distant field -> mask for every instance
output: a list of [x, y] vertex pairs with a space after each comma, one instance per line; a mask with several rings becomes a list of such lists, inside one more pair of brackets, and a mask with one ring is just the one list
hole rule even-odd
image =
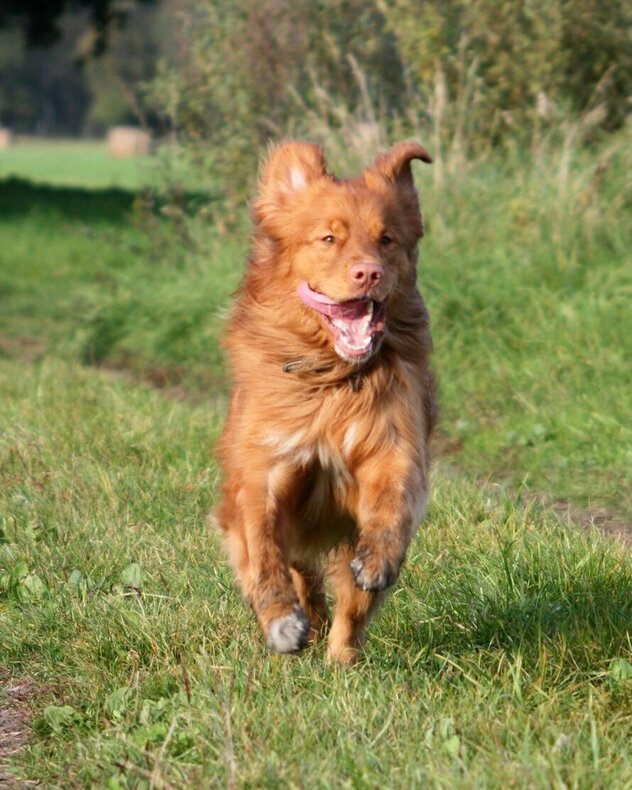
[[135, 190], [146, 186], [161, 188], [170, 180], [175, 180], [178, 186], [198, 189], [201, 185], [208, 188], [208, 178], [205, 183], [194, 170], [181, 161], [173, 150], [158, 145], [151, 155], [124, 159], [114, 159], [108, 153], [105, 140], [55, 139], [29, 137], [23, 138], [18, 137], [17, 142], [8, 149], [0, 150], [0, 179], [11, 177], [27, 179], [34, 183], [64, 186], [78, 186], [91, 189], [112, 188]]
[[[208, 193], [151, 196], [149, 204], [135, 193], [151, 161], [110, 161], [100, 143], [19, 145], [0, 155], [0, 786], [5, 754], [19, 777], [53, 787], [162, 788], [176, 787], [519, 788], [629, 788], [632, 774], [632, 553], [587, 524], [630, 535], [632, 508], [632, 257], [632, 153], [624, 140], [598, 151], [560, 152], [489, 162], [434, 185], [430, 168], [417, 173], [428, 222], [418, 278], [432, 314], [443, 413], [430, 516], [414, 544], [400, 584], [371, 629], [363, 663], [350, 673], [326, 667], [321, 645], [289, 659], [267, 654], [251, 614], [233, 588], [230, 573], [205, 519], [215, 496], [219, 473], [212, 454], [226, 407], [226, 376], [219, 345], [225, 312], [244, 266], [248, 233], [246, 218], [228, 232]], [[20, 712], [31, 722], [26, 750], [3, 746], [2, 718], [16, 706], [9, 690], [17, 683], [31, 690]], [[609, 162], [604, 179], [595, 175], [597, 161]]]
[[136, 189], [152, 177], [153, 157], [115, 160], [108, 155], [105, 141], [89, 140], [53, 140], [33, 138], [18, 138], [16, 143], [8, 149], [0, 151], [0, 179], [12, 176], [31, 180], [36, 183], [67, 185], [79, 185], [92, 188], [113, 187]]

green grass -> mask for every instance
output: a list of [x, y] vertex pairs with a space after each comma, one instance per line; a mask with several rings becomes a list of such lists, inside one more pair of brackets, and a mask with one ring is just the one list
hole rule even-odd
[[630, 682], [622, 679], [630, 649], [627, 632], [632, 614], [632, 564], [629, 556], [593, 536], [563, 527], [547, 513], [521, 510], [511, 497], [483, 495], [475, 485], [438, 471], [431, 519], [415, 543], [401, 584], [370, 633], [365, 664], [351, 672], [327, 669], [321, 646], [289, 659], [267, 655], [252, 617], [231, 586], [230, 574], [205, 523], [218, 474], [209, 454], [221, 421], [221, 405], [198, 407], [170, 401], [154, 391], [52, 359], [29, 369], [7, 360], [0, 367], [4, 432], [0, 446], [3, 526], [0, 664], [34, 677], [43, 688], [35, 741], [20, 761], [22, 775], [52, 784], [140, 786], [147, 773], [174, 786], [256, 785], [375, 786], [388, 777], [389, 786], [406, 787], [423, 782], [446, 787], [457, 781], [467, 786], [624, 786], [630, 774]]
[[18, 343], [29, 340], [47, 348], [54, 341], [67, 340], [78, 323], [93, 306], [97, 296], [111, 291], [117, 271], [131, 264], [139, 254], [141, 239], [130, 226], [129, 218], [134, 198], [133, 193], [115, 188], [97, 191], [76, 187], [60, 187], [37, 185], [17, 178], [0, 182], [0, 245], [2, 249], [0, 272], [0, 333], [4, 340]]
[[9, 148], [0, 152], [0, 178], [17, 177], [28, 179], [36, 183], [95, 188], [111, 188], [136, 189], [144, 185], [152, 171], [152, 156], [127, 159], [112, 159], [108, 154], [105, 141], [85, 140], [68, 140], [46, 141], [29, 140], [21, 141], [19, 137], [17, 143]]
[[[430, 517], [416, 540], [400, 584], [371, 628], [364, 661], [351, 672], [326, 667], [322, 645], [289, 659], [267, 655], [251, 614], [235, 592], [216, 537], [205, 525], [219, 477], [212, 453], [224, 417], [226, 384], [218, 341], [224, 311], [244, 265], [246, 228], [223, 234], [195, 195], [151, 213], [130, 189], [35, 184], [18, 178], [0, 181], [0, 665], [35, 683], [33, 739], [13, 762], [18, 775], [51, 786], [165, 787], [232, 786], [630, 787], [632, 718], [632, 560], [629, 552], [596, 533], [560, 521], [541, 496], [599, 507], [629, 519], [632, 459], [629, 298], [632, 286], [629, 151], [616, 141], [598, 153], [611, 164], [602, 181], [594, 180], [595, 153], [577, 153], [566, 179], [558, 151], [538, 163], [488, 163], [436, 186], [427, 170], [419, 174], [430, 229], [422, 247], [420, 281], [433, 317], [443, 414], [442, 443], [457, 451], [438, 459]], [[140, 381], [182, 385], [193, 398], [174, 399]], [[109, 373], [93, 363], [134, 373]]]
[[178, 151], [157, 143], [150, 155], [120, 159], [112, 158], [108, 153], [105, 140], [51, 139], [41, 138], [18, 138], [16, 143], [7, 149], [0, 151], [0, 179], [19, 178], [31, 181], [36, 184], [76, 187], [92, 190], [112, 189], [137, 190], [149, 187], [164, 189], [165, 185], [184, 187], [193, 191], [203, 188], [208, 192], [213, 183], [194, 169]]
[[[484, 166], [427, 196], [430, 230], [422, 252], [421, 282], [433, 317], [444, 419], [443, 430], [463, 446], [457, 461], [471, 472], [582, 504], [611, 506], [632, 519], [632, 366], [632, 311], [628, 308], [632, 287], [632, 185], [629, 173], [629, 146], [614, 146], [602, 152], [577, 152], [568, 178], [563, 179], [563, 156], [555, 151], [537, 165], [515, 163], [504, 172], [499, 166]], [[610, 163], [603, 182], [595, 174], [595, 161]]]
[[[26, 348], [36, 355], [52, 349], [92, 362], [135, 368], [141, 374], [168, 380], [185, 379], [192, 387], [217, 383], [220, 357], [217, 341], [220, 323], [218, 313], [238, 282], [239, 270], [235, 262], [241, 258], [243, 245], [217, 241], [217, 233], [202, 222], [200, 228], [187, 229], [192, 223], [184, 211], [181, 219], [162, 219], [161, 208], [175, 209], [168, 196], [152, 195], [141, 197], [132, 191], [117, 188], [97, 189], [37, 184], [13, 177], [0, 183], [0, 353], [19, 354]], [[187, 193], [182, 198], [191, 211], [199, 201], [201, 193]], [[147, 200], [157, 206], [158, 217], [148, 217]], [[200, 250], [206, 250], [214, 265], [209, 267]], [[190, 251], [195, 239], [196, 255]]]
[[[422, 245], [420, 280], [433, 320], [443, 419], [441, 430], [458, 451], [454, 460], [470, 473], [589, 507], [609, 507], [626, 519], [632, 517], [632, 370], [632, 314], [628, 307], [632, 286], [632, 161], [624, 137], [597, 151], [541, 150], [537, 162], [488, 162], [435, 186], [427, 168], [417, 174], [430, 229]], [[0, 274], [0, 291], [9, 295], [8, 309], [0, 314], [0, 330], [33, 334], [22, 325], [47, 320], [47, 335], [70, 342], [73, 354], [87, 361], [128, 367], [156, 382], [185, 384], [191, 391], [222, 386], [224, 374], [217, 341], [223, 313], [238, 282], [245, 257], [247, 222], [231, 235], [218, 233], [209, 205], [200, 212], [203, 195], [182, 196], [151, 217], [131, 192], [68, 190], [7, 182], [0, 189], [0, 209], [8, 220], [0, 223], [0, 238], [8, 263]], [[596, 171], [596, 162], [609, 164], [605, 173]], [[46, 248], [45, 260], [36, 251]]]

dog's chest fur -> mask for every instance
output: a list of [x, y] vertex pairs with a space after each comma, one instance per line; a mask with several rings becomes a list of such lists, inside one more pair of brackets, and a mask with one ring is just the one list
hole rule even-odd
[[334, 545], [346, 534], [351, 534], [354, 528], [354, 520], [350, 513], [353, 508], [355, 482], [349, 450], [354, 431], [354, 424], [350, 423], [344, 434], [349, 436], [346, 454], [344, 439], [337, 439], [336, 435], [313, 437], [308, 430], [298, 430], [285, 434], [272, 430], [263, 439], [272, 456], [268, 474], [267, 493], [269, 502], [290, 506], [285, 512], [287, 517], [295, 520], [295, 525], [298, 529], [299, 543], [296, 548], [300, 553], [301, 545], [315, 543], [323, 547]]
[[356, 426], [351, 422], [344, 433], [344, 438], [349, 437], [348, 441], [336, 441], [335, 437], [330, 436], [312, 437], [306, 429], [299, 429], [286, 434], [275, 430], [265, 436], [264, 443], [269, 448], [273, 457], [282, 463], [287, 463], [302, 471], [316, 471], [327, 476], [335, 488], [344, 488], [352, 482], [352, 475], [348, 464]]

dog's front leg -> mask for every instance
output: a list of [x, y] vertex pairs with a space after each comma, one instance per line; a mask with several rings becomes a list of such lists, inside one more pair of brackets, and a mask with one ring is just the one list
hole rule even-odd
[[350, 567], [357, 587], [368, 592], [382, 591], [394, 584], [397, 579], [409, 544], [424, 513], [428, 486], [420, 467], [406, 458], [392, 458], [374, 459], [359, 469], [357, 474], [359, 497], [357, 518], [359, 537]]
[[344, 664], [353, 664], [358, 660], [368, 622], [385, 598], [384, 590], [396, 581], [410, 541], [423, 514], [427, 493], [427, 482], [419, 467], [404, 460], [392, 459], [373, 460], [357, 473], [359, 496], [357, 517], [358, 527], [358, 540], [356, 546], [342, 546], [331, 558], [328, 571], [336, 600], [334, 617], [328, 641], [328, 659]]
[[266, 639], [268, 647], [275, 652], [288, 653], [300, 650], [307, 643], [310, 625], [304, 610], [301, 606], [291, 576], [288, 560], [291, 522], [283, 508], [282, 492], [289, 487], [292, 470], [279, 463], [264, 473], [248, 475], [240, 495], [248, 557], [248, 578], [243, 590], [253, 607]]

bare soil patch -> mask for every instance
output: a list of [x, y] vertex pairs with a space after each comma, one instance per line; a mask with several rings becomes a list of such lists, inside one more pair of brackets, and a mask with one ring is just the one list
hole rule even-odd
[[632, 521], [621, 515], [602, 508], [588, 507], [583, 508], [564, 501], [547, 502], [543, 502], [550, 507], [564, 520], [574, 525], [578, 525], [585, 528], [596, 528], [607, 537], [616, 539], [623, 543], [627, 548], [632, 549]]
[[[614, 509], [596, 506], [583, 506], [559, 499], [555, 499], [545, 492], [534, 491], [523, 494], [522, 499], [525, 505], [534, 504], [543, 509], [553, 511], [564, 522], [571, 526], [587, 529], [596, 528], [607, 538], [616, 540], [626, 548], [632, 551], [632, 517]], [[448, 467], [453, 469], [455, 473], [466, 474], [458, 462], [458, 454], [462, 449], [462, 440], [439, 433], [432, 440], [433, 457], [446, 460]], [[493, 480], [480, 478], [481, 488], [491, 488]], [[506, 491], [516, 493], [510, 486], [505, 486]], [[493, 490], [499, 490], [494, 485]]]
[[12, 677], [7, 671], [0, 668], [0, 788], [8, 788], [12, 790], [33, 786], [34, 782], [25, 781], [16, 777], [9, 767], [12, 760], [19, 752], [25, 748], [29, 740], [31, 715], [30, 701], [34, 694], [34, 685], [29, 679]]

